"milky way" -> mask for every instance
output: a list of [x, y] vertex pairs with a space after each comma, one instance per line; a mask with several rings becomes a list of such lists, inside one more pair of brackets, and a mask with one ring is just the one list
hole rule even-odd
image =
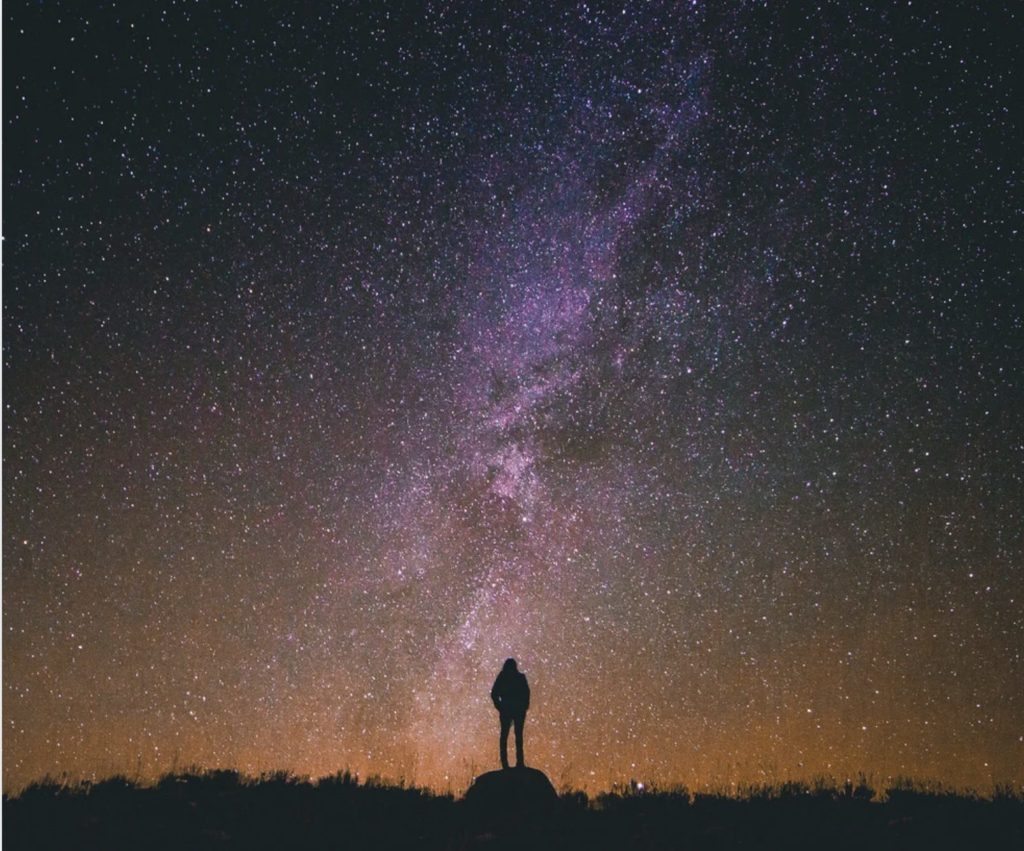
[[526, 729], [527, 760], [559, 782], [596, 789], [626, 778], [700, 785], [870, 773], [976, 786], [1024, 781], [1024, 480], [1020, 116], [1013, 4], [900, 5], [622, 4], [615, 8], [551, 3], [486, 13], [479, 4], [365, 4], [338, 10], [241, 4], [8, 4], [4, 8], [4, 788], [45, 775], [155, 774], [192, 764], [325, 775], [342, 768], [454, 789], [497, 762], [497, 721], [487, 693], [506, 655], [518, 658], [534, 692]]

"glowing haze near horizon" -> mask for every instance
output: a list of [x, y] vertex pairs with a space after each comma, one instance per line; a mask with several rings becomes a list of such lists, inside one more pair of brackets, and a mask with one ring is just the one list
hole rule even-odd
[[329, 13], [235, 4], [5, 4], [4, 439], [4, 787], [49, 774], [158, 773], [191, 764], [324, 775], [342, 768], [455, 788], [497, 762], [497, 722], [487, 692], [506, 655], [518, 658], [534, 689], [526, 730], [527, 760], [554, 778], [595, 789], [626, 778], [695, 785], [869, 772], [975, 785], [1024, 780], [1021, 306], [1019, 111], [1012, 4], [793, 7], [622, 4], [613, 9], [554, 3], [487, 14], [463, 4], [369, 4]]

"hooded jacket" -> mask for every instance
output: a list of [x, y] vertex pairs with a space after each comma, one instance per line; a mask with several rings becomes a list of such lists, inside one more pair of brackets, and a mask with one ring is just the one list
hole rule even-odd
[[507, 663], [497, 677], [491, 691], [491, 698], [495, 706], [503, 716], [515, 716], [523, 714], [528, 710], [530, 701], [530, 691], [526, 676], [514, 666]]

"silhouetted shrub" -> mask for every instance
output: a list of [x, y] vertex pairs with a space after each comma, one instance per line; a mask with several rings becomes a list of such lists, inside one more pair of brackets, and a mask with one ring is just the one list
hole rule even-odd
[[[440, 795], [399, 782], [390, 784], [378, 778], [363, 782], [347, 771], [312, 781], [283, 772], [271, 772], [254, 779], [226, 770], [204, 771], [192, 768], [163, 777], [152, 786], [141, 786], [121, 776], [77, 784], [46, 778], [3, 800], [4, 849], [60, 849], [84, 848], [221, 849], [447, 849], [503, 846], [499, 837], [477, 831], [451, 795]], [[829, 780], [750, 785], [728, 792], [692, 794], [683, 787], [657, 787], [632, 780], [592, 799], [582, 792], [565, 790], [530, 834], [531, 848], [586, 849], [737, 848], [928, 849], [1024, 847], [1024, 798], [1016, 787], [1000, 786], [990, 798], [901, 779], [878, 795], [864, 777], [839, 783]]]

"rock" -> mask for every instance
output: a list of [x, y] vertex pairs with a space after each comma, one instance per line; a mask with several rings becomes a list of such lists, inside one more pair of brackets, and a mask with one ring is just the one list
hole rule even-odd
[[533, 768], [523, 767], [491, 771], [477, 777], [464, 796], [463, 805], [469, 824], [477, 830], [486, 830], [501, 834], [528, 832], [544, 827], [556, 810], [558, 797], [553, 785], [543, 772]]

